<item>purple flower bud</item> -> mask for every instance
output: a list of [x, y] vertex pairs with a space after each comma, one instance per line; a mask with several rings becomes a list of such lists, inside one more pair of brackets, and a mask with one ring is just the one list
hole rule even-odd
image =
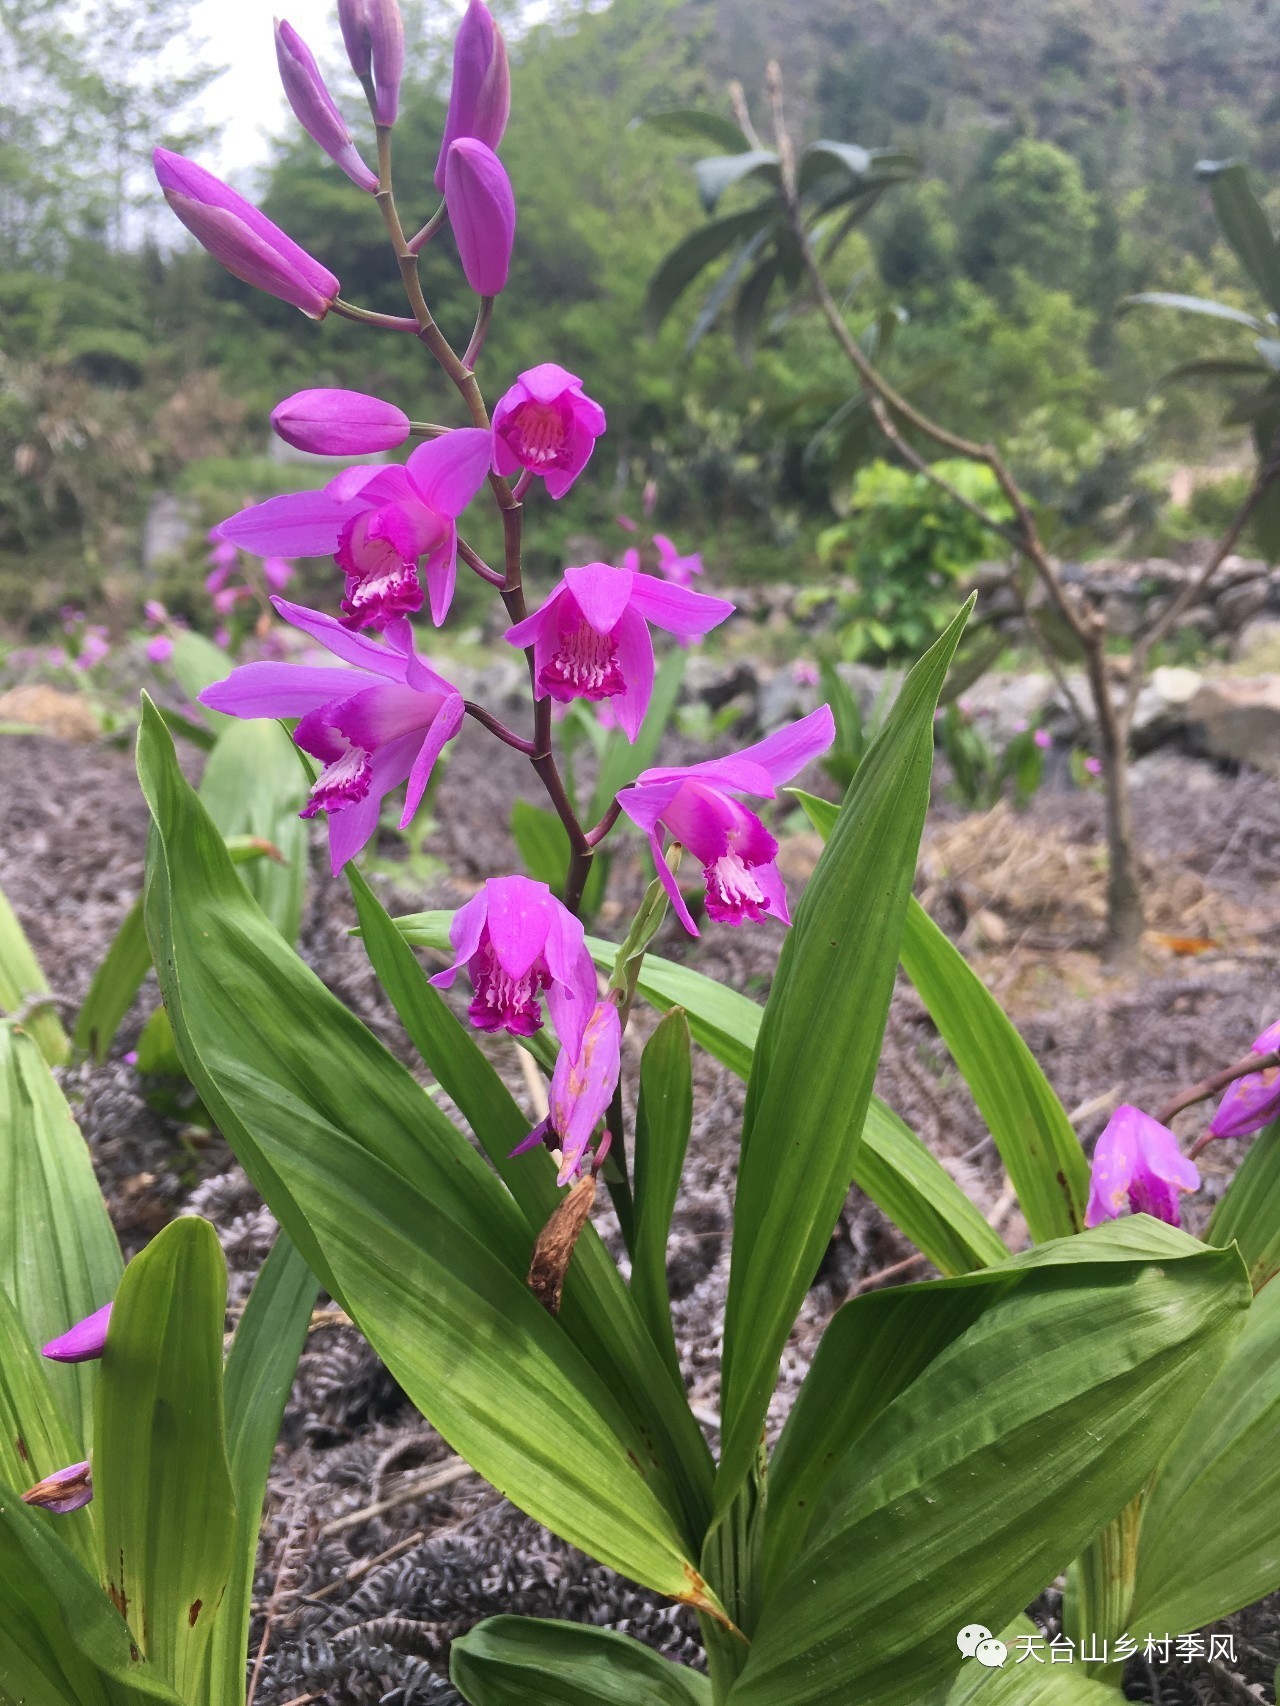
[[1103, 768], [1102, 761], [1095, 755], [1084, 758], [1083, 765], [1085, 772], [1092, 777], [1101, 776]]
[[[1280, 1068], [1274, 1066], [1237, 1078], [1228, 1087], [1206, 1134], [1213, 1137], [1235, 1137], [1252, 1134], [1280, 1117]], [[1280, 1020], [1257, 1036], [1250, 1053], [1261, 1056], [1280, 1049]]]
[[155, 171], [169, 205], [188, 230], [234, 276], [293, 305], [313, 319], [322, 320], [340, 291], [339, 280], [248, 202], [210, 172], [179, 155], [158, 147], [153, 154]]
[[262, 566], [263, 577], [270, 591], [276, 593], [282, 592], [294, 577], [294, 565], [285, 558], [278, 556], [270, 556], [263, 559]]
[[1118, 1217], [1126, 1205], [1135, 1213], [1145, 1213], [1176, 1226], [1180, 1225], [1179, 1194], [1199, 1189], [1200, 1179], [1196, 1165], [1180, 1151], [1175, 1133], [1132, 1105], [1119, 1105], [1099, 1138], [1093, 1156], [1090, 1195], [1086, 1213], [1086, 1227], [1095, 1227], [1106, 1219]]
[[452, 144], [460, 138], [474, 138], [496, 151], [504, 133], [510, 110], [510, 77], [504, 38], [483, 0], [470, 0], [455, 41], [450, 98], [434, 180], [437, 190], [445, 194], [447, 157]]
[[92, 1498], [92, 1482], [90, 1464], [86, 1461], [56, 1471], [20, 1495], [24, 1503], [44, 1509], [56, 1514], [68, 1514], [88, 1504]]
[[1033, 736], [1034, 744], [1041, 750], [1048, 750], [1052, 744], [1052, 738], [1049, 732], [1042, 728], [1037, 728]]
[[106, 1341], [113, 1304], [108, 1303], [45, 1345], [42, 1354], [48, 1359], [65, 1363], [77, 1363], [101, 1358]]
[[506, 286], [515, 231], [516, 211], [510, 180], [497, 157], [487, 145], [468, 137], [453, 142], [447, 159], [445, 195], [464, 274], [471, 289], [481, 297], [496, 297]]
[[172, 656], [174, 648], [174, 641], [169, 635], [159, 634], [152, 637], [148, 642], [146, 648], [147, 659], [154, 664], [161, 664], [167, 662]]
[[275, 433], [293, 447], [316, 455], [353, 456], [379, 452], [402, 444], [410, 433], [410, 420], [400, 409], [371, 395], [343, 389], [312, 389], [295, 393], [278, 404], [270, 416]]
[[283, 87], [291, 108], [303, 128], [360, 189], [373, 193], [378, 187], [378, 178], [361, 158], [353, 143], [346, 125], [324, 83], [314, 57], [302, 39], [287, 21], [277, 20], [275, 26], [276, 53]]
[[379, 126], [392, 126], [396, 121], [399, 89], [404, 67], [404, 28], [397, 0], [338, 0], [339, 23], [349, 60], [356, 75], [364, 82], [372, 77], [375, 87], [374, 118]]

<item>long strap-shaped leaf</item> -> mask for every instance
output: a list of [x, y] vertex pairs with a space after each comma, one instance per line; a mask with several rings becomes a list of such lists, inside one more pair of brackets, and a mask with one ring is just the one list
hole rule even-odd
[[[47, 979], [6, 896], [0, 890], [0, 1015], [17, 1013], [30, 1003], [35, 1004], [50, 993]], [[70, 1056], [70, 1045], [55, 1007], [36, 1007], [24, 1024], [37, 1042], [45, 1058], [52, 1064], [64, 1064]]]
[[[89, 1152], [58, 1085], [33, 1040], [11, 1024], [0, 1022], [0, 1287], [8, 1293], [33, 1345], [38, 1347], [111, 1300], [123, 1268], [118, 1246], [93, 1170]], [[78, 1456], [86, 1456], [91, 1435], [96, 1367], [91, 1364], [49, 1367], [49, 1384], [79, 1446]]]
[[1216, 1208], [1206, 1231], [1206, 1240], [1222, 1248], [1236, 1242], [1250, 1270], [1251, 1282], [1256, 1293], [1268, 1285], [1280, 1270], [1280, 1121], [1273, 1122], [1254, 1139]]
[[0, 1485], [0, 1698], [9, 1706], [168, 1706], [187, 1706], [152, 1666], [144, 1660], [125, 1623], [93, 1575], [74, 1557], [45, 1513], [29, 1510], [10, 1487]]
[[[1033, 1239], [1040, 1241], [1082, 1230], [1089, 1187], [1089, 1166], [1063, 1107], [1021, 1036], [982, 981], [913, 897], [907, 912], [901, 947], [902, 964], [947, 1045], [986, 1122], [1015, 1189]], [[836, 807], [797, 790], [798, 797], [816, 828], [825, 836], [835, 827]]]
[[226, 1300], [226, 1266], [213, 1226], [194, 1216], [172, 1221], [126, 1268], [113, 1308], [97, 1395], [93, 1464], [96, 1518], [103, 1576], [139, 1647], [184, 1699], [192, 1699], [204, 1667], [206, 1649], [231, 1568], [236, 1514], [224, 1433], [222, 1347]]
[[450, 1678], [471, 1706], [642, 1706], [711, 1706], [711, 1687], [705, 1675], [673, 1664], [625, 1634], [566, 1622], [505, 1616], [485, 1619], [450, 1647]]
[[[888, 1106], [873, 1095], [854, 1164], [853, 1180], [944, 1274], [955, 1274], [1000, 1261], [1008, 1255], [1007, 1247], [924, 1144]], [[748, 1077], [764, 1009], [747, 997], [693, 969], [649, 953], [644, 959], [638, 983], [639, 993], [661, 1012], [678, 1005], [686, 1012], [693, 1039], [740, 1078]], [[442, 951], [448, 948], [450, 912], [433, 912], [405, 916], [393, 921], [408, 943]], [[597, 968], [611, 972], [618, 947], [599, 938], [586, 938]]]
[[[555, 1167], [544, 1151], [513, 1157], [510, 1152], [527, 1136], [528, 1123], [490, 1062], [429, 981], [407, 943], [359, 873], [348, 871], [366, 952], [417, 1050], [448, 1095], [456, 1102], [494, 1166], [526, 1216], [529, 1249], [563, 1196], [555, 1185]], [[564, 1290], [558, 1321], [629, 1412], [642, 1419], [679, 1492], [689, 1546], [698, 1547], [709, 1516], [713, 1465], [707, 1445], [690, 1411], [679, 1369], [664, 1368], [662, 1348], [594, 1229], [588, 1226], [578, 1240]]]
[[675, 1009], [661, 1021], [643, 1051], [636, 1123], [634, 1166], [636, 1214], [631, 1286], [639, 1310], [679, 1379], [679, 1359], [672, 1325], [666, 1265], [670, 1228], [691, 1131], [692, 1111], [692, 1081], [689, 1028], [684, 1012]]
[[148, 872], [147, 919], [167, 1004], [190, 1077], [269, 1203], [323, 1281], [344, 1303], [414, 1401], [463, 1455], [536, 1519], [659, 1592], [717, 1610], [690, 1562], [673, 1514], [681, 1508], [650, 1440], [523, 1282], [529, 1255], [528, 1223], [497, 1179], [397, 1062], [337, 1003], [273, 930], [234, 876], [216, 831], [177, 767], [171, 742], [151, 707], [144, 706], [138, 763], [156, 826]]
[[880, 1416], [874, 1436], [839, 1462], [813, 1527], [783, 1577], [765, 1601], [746, 1666], [728, 1698], [736, 1706], [911, 1706], [960, 1664], [955, 1632], [968, 1622], [1001, 1629], [1145, 1483], [1219, 1368], [1245, 1318], [1249, 1290], [1236, 1252], [1213, 1251], [1162, 1226], [1160, 1257], [1093, 1262], [1090, 1250], [1114, 1245], [1089, 1234], [1064, 1240], [1065, 1263], [1031, 1272], [937, 1356]]
[[236, 1523], [231, 1574], [213, 1628], [206, 1659], [203, 1706], [242, 1706], [246, 1689], [245, 1655], [249, 1629], [252, 1591], [265, 1488], [284, 1410], [319, 1289], [316, 1280], [285, 1233], [280, 1233], [255, 1282], [239, 1322], [225, 1368], [224, 1383], [228, 1457], [236, 1503]]
[[722, 1371], [723, 1448], [717, 1487], [717, 1506], [727, 1508], [755, 1458], [780, 1355], [850, 1186], [886, 1022], [929, 791], [934, 709], [950, 661], [968, 615], [968, 606], [909, 675], [882, 733], [854, 777], [841, 816], [795, 913], [761, 1024], [744, 1114]]

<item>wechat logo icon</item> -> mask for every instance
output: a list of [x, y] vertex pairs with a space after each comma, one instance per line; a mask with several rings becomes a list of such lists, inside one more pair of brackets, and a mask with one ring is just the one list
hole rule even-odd
[[1000, 1668], [1005, 1664], [1009, 1651], [1002, 1641], [993, 1637], [989, 1629], [979, 1624], [969, 1624], [961, 1628], [956, 1637], [958, 1649], [965, 1658], [974, 1658], [986, 1668]]

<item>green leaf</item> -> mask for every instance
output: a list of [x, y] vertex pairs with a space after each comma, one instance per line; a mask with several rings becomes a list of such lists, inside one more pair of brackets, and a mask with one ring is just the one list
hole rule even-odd
[[824, 179], [834, 174], [844, 177], [855, 191], [865, 191], [874, 183], [883, 183], [917, 176], [920, 168], [919, 158], [908, 152], [891, 149], [869, 150], [858, 145], [830, 140], [815, 140], [802, 149], [797, 165], [797, 187], [801, 195], [808, 194]]
[[[807, 1538], [765, 1601], [747, 1664], [729, 1697], [730, 1706], [827, 1706], [837, 1698], [869, 1706], [917, 1706], [922, 1693], [960, 1667], [955, 1632], [969, 1621], [1003, 1628], [1143, 1486], [1219, 1368], [1244, 1320], [1249, 1290], [1236, 1254], [1209, 1250], [1174, 1229], [1140, 1218], [1041, 1247], [1010, 1267], [1029, 1270], [938, 1355], [880, 1414], [875, 1431], [838, 1459]], [[985, 1275], [939, 1283], [949, 1290], [1002, 1283]]]
[[99, 1064], [105, 1060], [120, 1025], [136, 997], [151, 965], [150, 949], [147, 941], [140, 895], [127, 912], [94, 976], [77, 1018], [74, 1039], [76, 1047], [85, 1050]]
[[[58, 1085], [32, 1039], [11, 1025], [0, 1023], [0, 1285], [12, 1302], [33, 1346], [38, 1348], [112, 1299], [122, 1268], [118, 1245], [94, 1174], [89, 1152]], [[77, 1445], [76, 1458], [87, 1457], [92, 1425], [96, 1364], [48, 1365], [47, 1380]]]
[[567, 833], [561, 820], [552, 812], [519, 798], [513, 802], [510, 823], [511, 830], [528, 875], [535, 880], [544, 882], [555, 892], [563, 893], [570, 852]]
[[101, 1366], [93, 1453], [95, 1509], [103, 1574], [111, 1595], [147, 1657], [184, 1698], [192, 1698], [201, 1677], [206, 1649], [231, 1568], [236, 1516], [223, 1425], [223, 1335], [226, 1301], [226, 1266], [213, 1226], [195, 1216], [172, 1221], [127, 1267], [118, 1289]]
[[774, 202], [770, 198], [742, 211], [712, 220], [687, 235], [666, 255], [649, 281], [645, 302], [645, 319], [651, 333], [656, 333], [677, 301], [700, 273], [735, 243], [744, 242], [768, 226], [777, 223], [778, 215]]
[[0, 1016], [30, 1009], [21, 1023], [38, 1044], [45, 1059], [52, 1065], [64, 1064], [70, 1057], [70, 1046], [55, 1007], [39, 1004], [50, 992], [46, 978], [7, 898], [0, 889]]
[[1197, 178], [1208, 181], [1216, 215], [1224, 236], [1244, 268], [1274, 313], [1280, 313], [1280, 254], [1266, 215], [1249, 185], [1245, 166], [1239, 160], [1220, 163], [1202, 162], [1196, 167]]
[[255, 1281], [235, 1332], [224, 1375], [227, 1451], [236, 1507], [236, 1521], [230, 1577], [209, 1641], [201, 1699], [209, 1706], [243, 1706], [246, 1683], [246, 1658], [253, 1584], [266, 1483], [284, 1412], [317, 1297], [318, 1283], [288, 1236], [280, 1232]]
[[198, 694], [213, 683], [225, 679], [232, 667], [232, 660], [209, 639], [193, 630], [184, 629], [174, 634], [174, 647], [171, 657], [171, 667], [188, 699], [211, 729], [221, 732], [236, 725], [237, 719], [199, 704]]
[[704, 336], [712, 330], [729, 300], [746, 274], [754, 265], [772, 234], [771, 227], [759, 231], [741, 246], [718, 277], [693, 322], [685, 340], [685, 353], [691, 353]]
[[251, 836], [265, 839], [279, 851], [280, 860], [257, 860], [241, 871], [242, 880], [284, 938], [294, 943], [300, 927], [307, 874], [308, 839], [306, 822], [298, 816], [308, 797], [306, 774], [298, 759], [298, 750], [281, 724], [271, 720], [232, 720], [221, 732], [205, 766], [199, 789], [202, 801], [224, 838]]
[[1121, 1697], [1115, 1689], [1095, 1680], [1080, 1664], [1054, 1664], [1048, 1659], [1040, 1663], [1034, 1658], [1018, 1659], [1015, 1645], [1020, 1637], [1045, 1641], [1038, 1627], [1027, 1616], [1021, 1616], [999, 1632], [1010, 1656], [1002, 1668], [988, 1670], [972, 1659], [963, 1664], [955, 1680], [931, 1691], [919, 1702], [919, 1706], [1118, 1706]]
[[[55, 1366], [43, 1360], [31, 1343], [6, 1292], [0, 1288], [0, 1483], [23, 1490], [58, 1470], [83, 1460], [87, 1448], [76, 1438], [61, 1411], [49, 1377]], [[90, 1511], [86, 1508], [56, 1518], [59, 1533], [86, 1566], [93, 1565], [94, 1555]]]
[[[1064, 1109], [1019, 1033], [962, 955], [913, 898], [908, 909], [901, 947], [902, 966], [921, 997], [987, 1123], [1020, 1201], [1032, 1237], [1038, 1241], [1082, 1230], [1089, 1189], [1089, 1166]], [[836, 807], [793, 789], [818, 832], [828, 835], [836, 819]]]
[[164, 992], [189, 1074], [266, 1199], [330, 1292], [342, 1300], [400, 1384], [457, 1451], [539, 1521], [656, 1591], [716, 1609], [688, 1559], [671, 1513], [680, 1508], [655, 1442], [524, 1284], [532, 1244], [525, 1217], [482, 1160], [397, 1062], [340, 1006], [269, 925], [237, 881], [220, 839], [177, 767], [170, 738], [145, 700], [139, 736], [139, 771], [155, 823], [148, 873], [147, 916]]
[[742, 153], [749, 150], [750, 144], [734, 120], [701, 109], [687, 108], [672, 108], [659, 110], [642, 116], [636, 122], [649, 126], [664, 134], [679, 137], [695, 137], [712, 143], [727, 153]]
[[1265, 333], [1268, 329], [1265, 322], [1246, 312], [1216, 301], [1178, 293], [1156, 292], [1141, 292], [1125, 298], [1123, 306], [1155, 306], [1207, 316], [1244, 326], [1257, 333]]
[[[427, 1066], [461, 1111], [526, 1217], [528, 1251], [562, 1197], [555, 1184], [555, 1167], [544, 1151], [512, 1158], [510, 1151], [528, 1135], [528, 1122], [490, 1062], [433, 987], [405, 941], [360, 874], [350, 865], [347, 870], [365, 945], [376, 974]], [[690, 1412], [678, 1367], [669, 1375], [638, 1306], [592, 1226], [580, 1235], [566, 1282], [558, 1321], [620, 1402], [641, 1419], [679, 1492], [691, 1546], [700, 1537], [709, 1515], [712, 1465], [702, 1434]]]
[[670, 1228], [691, 1130], [692, 1112], [692, 1081], [689, 1026], [683, 1010], [673, 1008], [661, 1022], [645, 1046], [642, 1057], [635, 1134], [635, 1230], [632, 1255], [631, 1291], [654, 1342], [661, 1347], [678, 1379], [680, 1368], [671, 1317], [665, 1262]]
[[138, 1706], [159, 1701], [169, 1706], [184, 1706], [178, 1696], [141, 1656], [128, 1628], [98, 1583], [61, 1540], [61, 1518], [57, 1530], [46, 1514], [26, 1508], [12, 1491], [0, 1485], [0, 1651], [0, 1697], [19, 1706]]
[[483, 1620], [450, 1646], [450, 1678], [471, 1706], [641, 1706], [712, 1706], [710, 1681], [699, 1673], [672, 1663], [627, 1635], [567, 1622], [501, 1616]]
[[1163, 386], [1189, 378], [1203, 377], [1210, 378], [1257, 378], [1266, 376], [1268, 369], [1262, 362], [1209, 357], [1205, 358], [1193, 358], [1178, 364], [1160, 377], [1159, 385]]
[[704, 210], [709, 214], [713, 213], [720, 198], [736, 183], [753, 179], [769, 182], [777, 186], [780, 182], [780, 169], [777, 155], [771, 150], [749, 149], [720, 156], [706, 157], [696, 163], [694, 169], [695, 181]]
[[1264, 1597], [1280, 1586], [1280, 1455], [1275, 1448], [1280, 1421], [1280, 1286], [1272, 1282], [1256, 1295], [1243, 1332], [1159, 1469], [1144, 1512], [1139, 1537], [1137, 1570], [1130, 1631], [1195, 1630]]
[[758, 263], [739, 289], [733, 313], [732, 332], [735, 348], [741, 362], [748, 367], [753, 365], [760, 324], [770, 295], [779, 273], [779, 262], [775, 255], [767, 255]]
[[722, 1406], [725, 1427], [716, 1501], [723, 1510], [750, 1469], [774, 1384], [777, 1361], [849, 1189], [883, 1036], [929, 790], [934, 707], [950, 659], [972, 606], [972, 600], [908, 677], [893, 711], [854, 778], [836, 827], [802, 897], [784, 945], [757, 1043], [744, 1114], [724, 1346]]
[[1259, 1133], [1245, 1155], [1213, 1214], [1205, 1234], [1207, 1242], [1222, 1248], [1236, 1243], [1249, 1270], [1251, 1285], [1257, 1293], [1280, 1271], [1280, 1121], [1276, 1121]]
[[[853, 1180], [944, 1273], [958, 1273], [1005, 1258], [1006, 1246], [927, 1148], [893, 1111], [873, 1096], [854, 1164]], [[641, 965], [637, 991], [661, 1012], [677, 1006], [685, 1009], [693, 1039], [741, 1079], [748, 1076], [764, 1010], [749, 998], [695, 970], [649, 953]], [[408, 942], [442, 951], [448, 948], [450, 912], [414, 914], [394, 921]], [[611, 972], [617, 952], [612, 944], [590, 936], [586, 943], [599, 970]]]

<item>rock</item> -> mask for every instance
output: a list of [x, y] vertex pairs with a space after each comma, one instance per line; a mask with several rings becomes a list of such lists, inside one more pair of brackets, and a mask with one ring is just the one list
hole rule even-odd
[[816, 693], [813, 687], [797, 683], [790, 667], [778, 670], [760, 681], [757, 696], [757, 722], [763, 732], [769, 732], [813, 709], [816, 702]]
[[1006, 744], [1023, 727], [1038, 721], [1053, 696], [1055, 685], [1049, 673], [1032, 673], [1017, 675], [987, 673], [964, 690], [963, 701], [977, 719], [984, 735], [999, 745]]
[[1280, 779], [1280, 674], [1248, 678], [1226, 678], [1203, 685], [1185, 709], [1191, 739], [1196, 749], [1218, 758], [1248, 765]]
[[905, 677], [903, 671], [895, 669], [888, 670], [861, 663], [839, 663], [836, 667], [838, 675], [850, 689], [864, 717], [877, 726], [887, 714], [897, 696]]
[[741, 696], [749, 700], [753, 713], [759, 686], [759, 679], [755, 666], [745, 660], [728, 663], [700, 654], [691, 654], [687, 660], [684, 678], [684, 694], [690, 699], [704, 701], [714, 712]]
[[1224, 587], [1214, 600], [1214, 610], [1221, 628], [1234, 633], [1253, 617], [1266, 609], [1268, 598], [1268, 587], [1265, 579], [1255, 578]]
[[1140, 691], [1134, 710], [1131, 738], [1134, 753], [1141, 754], [1163, 744], [1181, 731], [1186, 723], [1186, 708], [1203, 685], [1203, 677], [1191, 668], [1164, 666], [1156, 668]]
[[21, 724], [68, 741], [93, 741], [101, 735], [100, 725], [87, 700], [80, 694], [62, 692], [46, 685], [36, 683], [17, 686], [0, 695], [0, 721]]
[[1280, 618], [1268, 614], [1255, 617], [1244, 626], [1236, 637], [1233, 653], [1235, 661], [1256, 675], [1280, 670]]
[[165, 560], [177, 556], [185, 550], [194, 530], [190, 508], [173, 493], [159, 493], [152, 501], [143, 525], [141, 548], [142, 568], [147, 574]]

